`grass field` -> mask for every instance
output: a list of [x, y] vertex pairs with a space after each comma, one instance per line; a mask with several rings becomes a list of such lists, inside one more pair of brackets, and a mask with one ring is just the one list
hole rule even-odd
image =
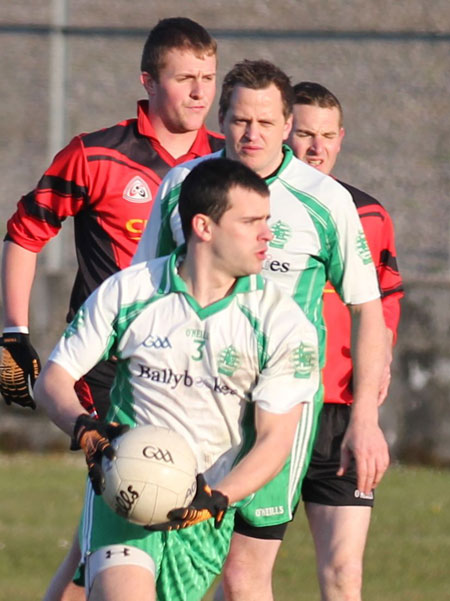
[[[364, 601], [450, 601], [450, 577], [448, 568], [450, 553], [450, 472], [420, 468], [392, 467], [379, 489], [366, 556]], [[0, 455], [0, 601], [40, 601], [47, 584], [69, 544], [82, 502], [85, 471], [80, 455], [20, 455]], [[315, 601], [319, 599], [315, 577], [312, 547], [301, 508], [281, 549], [276, 569], [275, 594], [277, 601]], [[205, 600], [210, 601], [213, 595], [209, 593]]]

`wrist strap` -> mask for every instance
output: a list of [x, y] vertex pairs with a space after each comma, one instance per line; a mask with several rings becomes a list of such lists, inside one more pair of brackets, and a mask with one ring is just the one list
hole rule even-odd
[[29, 328], [26, 326], [12, 326], [8, 327], [4, 327], [3, 329], [3, 333], [16, 333], [29, 334]]

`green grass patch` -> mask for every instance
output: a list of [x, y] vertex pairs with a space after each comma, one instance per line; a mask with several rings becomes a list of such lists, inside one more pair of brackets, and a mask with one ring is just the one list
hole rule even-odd
[[41, 599], [53, 574], [70, 545], [82, 505], [86, 471], [84, 462], [79, 454], [74, 455], [2, 454], [0, 458], [0, 479], [2, 483], [0, 501], [0, 601], [37, 601]]
[[[447, 573], [450, 553], [450, 471], [396, 466], [390, 469], [379, 489], [371, 526], [365, 561], [364, 601], [447, 601], [449, 597], [450, 578]], [[19, 454], [0, 456], [1, 501], [0, 506], [0, 601], [39, 601], [70, 543], [83, 501], [85, 466], [81, 455], [64, 454], [60, 455]], [[319, 601], [316, 579], [313, 548], [303, 511], [300, 507], [296, 519], [290, 526], [277, 561], [274, 587], [276, 601]], [[213, 593], [209, 593], [204, 601], [211, 601]]]
[[[450, 472], [422, 468], [392, 467], [378, 488], [365, 557], [364, 601], [448, 601], [450, 582], [448, 567], [450, 552]], [[277, 601], [318, 601], [320, 597], [316, 580], [313, 547], [306, 519], [301, 506], [294, 521], [290, 526], [277, 561], [275, 580], [275, 597]]]

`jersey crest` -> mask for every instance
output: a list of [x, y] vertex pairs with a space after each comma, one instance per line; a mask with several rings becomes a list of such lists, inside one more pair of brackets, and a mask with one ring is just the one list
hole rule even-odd
[[303, 379], [310, 378], [314, 370], [318, 364], [318, 360], [315, 347], [311, 345], [302, 342], [291, 354], [291, 360], [294, 370], [294, 377]]
[[124, 190], [123, 194], [123, 198], [131, 202], [138, 203], [146, 203], [152, 200], [152, 195], [149, 187], [145, 181], [139, 176], [134, 176], [128, 183]]
[[271, 228], [272, 233], [274, 237], [269, 243], [269, 246], [276, 248], [284, 249], [285, 245], [292, 236], [292, 229], [288, 223], [278, 220]]
[[229, 345], [228, 347], [222, 350], [219, 354], [218, 361], [219, 367], [218, 369], [219, 373], [229, 376], [232, 376], [241, 363], [240, 355], [236, 349], [233, 345]]

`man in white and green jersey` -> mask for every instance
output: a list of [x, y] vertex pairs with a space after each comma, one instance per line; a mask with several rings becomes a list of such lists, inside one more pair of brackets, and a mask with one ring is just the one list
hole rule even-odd
[[[233, 530], [235, 503], [251, 503], [252, 494], [280, 471], [290, 451], [303, 408], [312, 405], [319, 385], [318, 337], [315, 329], [295, 302], [259, 275], [272, 235], [267, 224], [270, 204], [268, 186], [255, 172], [239, 162], [222, 158], [203, 162], [184, 180], [180, 195], [179, 211], [186, 244], [165, 257], [135, 265], [108, 278], [84, 303], [53, 352], [35, 386], [35, 398], [59, 427], [72, 436], [72, 448], [84, 448], [90, 472], [80, 532], [83, 578], [90, 601], [155, 601], [199, 601], [223, 565]], [[113, 513], [102, 500], [101, 457], [114, 453], [109, 441], [128, 427], [150, 423], [171, 428], [181, 434], [193, 449], [198, 462], [197, 493], [189, 508], [178, 508], [168, 513], [169, 522], [146, 530]], [[107, 423], [91, 418], [86, 411], [81, 412], [73, 386], [99, 359], [118, 358]]]
[[[264, 263], [263, 273], [292, 295], [319, 330], [321, 366], [324, 360], [325, 334], [322, 318], [322, 292], [327, 279], [331, 281], [345, 303], [357, 309], [360, 315], [357, 342], [354, 353], [357, 370], [355, 374], [355, 402], [349, 427], [342, 447], [340, 473], [344, 473], [351, 455], [355, 456], [358, 475], [358, 489], [367, 494], [378, 484], [389, 462], [387, 445], [378, 423], [377, 398], [385, 359], [386, 336], [376, 275], [359, 218], [349, 193], [335, 181], [295, 158], [289, 148], [283, 145], [292, 125], [293, 92], [288, 77], [268, 61], [245, 61], [236, 65], [225, 77], [220, 100], [219, 119], [226, 138], [225, 156], [241, 161], [266, 179], [271, 195], [271, 216], [269, 222], [274, 237], [269, 246], [269, 253]], [[230, 554], [225, 567], [224, 580], [226, 598], [233, 601], [272, 600], [271, 572], [285, 530], [299, 499], [302, 478], [307, 468], [322, 402], [321, 393], [316, 399], [314, 414], [304, 412], [293, 451], [283, 471], [255, 495], [252, 502], [238, 511]], [[167, 253], [183, 239], [177, 211], [177, 200], [180, 184], [198, 160], [173, 168], [162, 182], [149, 223], [134, 258], [134, 262]]]

